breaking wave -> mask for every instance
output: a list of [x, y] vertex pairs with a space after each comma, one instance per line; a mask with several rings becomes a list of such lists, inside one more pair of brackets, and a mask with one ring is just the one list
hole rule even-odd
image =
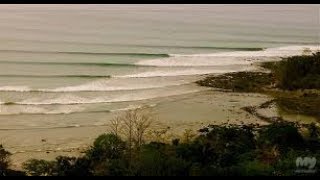
[[137, 62], [136, 65], [145, 66], [157, 66], [161, 67], [180, 66], [190, 67], [199, 66], [214, 66], [237, 65], [243, 65], [250, 64], [255, 61], [258, 61], [264, 58], [281, 57], [285, 57], [303, 54], [306, 50], [314, 52], [320, 50], [320, 46], [285, 46], [287, 47], [272, 48], [268, 48], [264, 50], [258, 51], [240, 51], [224, 52], [208, 54], [193, 54], [189, 55], [179, 54], [170, 54], [169, 58], [160, 59], [142, 60]]
[[174, 89], [176, 90], [168, 91], [165, 93], [160, 93], [159, 91], [155, 91], [147, 93], [143, 92], [129, 93], [121, 95], [117, 95], [116, 97], [110, 97], [106, 96], [91, 98], [80, 97], [75, 95], [66, 94], [59, 97], [50, 99], [36, 98], [28, 99], [18, 102], [10, 102], [11, 105], [66, 105], [87, 104], [112, 103], [119, 102], [127, 102], [144, 100], [158, 98], [162, 97], [166, 97], [185, 94], [194, 93], [201, 91], [203, 90], [201, 89], [192, 89], [188, 90]]
[[125, 75], [119, 76], [115, 76], [118, 78], [140, 78], [159, 77], [166, 77], [181, 76], [198, 75], [213, 74], [217, 74], [233, 72], [251, 70], [256, 69], [253, 67], [247, 66], [249, 67], [241, 67], [237, 69], [221, 69], [217, 68], [213, 69], [191, 69], [177, 70], [165, 71], [163, 70], [145, 72], [134, 74]]
[[161, 80], [157, 81], [151, 80], [140, 80], [122, 81], [118, 79], [107, 79], [105, 80], [99, 80], [80, 85], [72, 86], [61, 87], [53, 89], [33, 89], [27, 86], [4, 86], [0, 87], [0, 91], [15, 92], [51, 92], [55, 93], [64, 92], [95, 92], [114, 91], [137, 90], [150, 89], [167, 87], [172, 86], [177, 86], [187, 84], [191, 83], [190, 82], [185, 80], [178, 80], [174, 81], [166, 80]]

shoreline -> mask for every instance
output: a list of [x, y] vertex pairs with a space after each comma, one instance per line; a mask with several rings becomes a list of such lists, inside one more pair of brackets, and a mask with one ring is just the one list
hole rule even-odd
[[[157, 115], [158, 123], [160, 123], [160, 127], [171, 127], [166, 135], [166, 139], [172, 139], [176, 137], [180, 137], [188, 128], [194, 132], [210, 124], [223, 124], [227, 123], [234, 124], [266, 124], [266, 123], [244, 111], [241, 108], [243, 104], [251, 103], [254, 105], [258, 105], [269, 99], [266, 96], [257, 94], [230, 93], [207, 90], [203, 92], [193, 94], [183, 95], [182, 97], [171, 100], [171, 102], [164, 102], [155, 107], [154, 110]], [[3, 143], [9, 151], [14, 152], [12, 156], [12, 168], [20, 171], [22, 162], [31, 158], [43, 158], [47, 160], [53, 160], [55, 156], [64, 155], [80, 156], [84, 150], [90, 147], [95, 138], [109, 130], [108, 126], [84, 127], [79, 126], [69, 129], [32, 130], [8, 131], [0, 131], [1, 136], [8, 137], [7, 143]], [[25, 147], [19, 147], [22, 141], [29, 144], [29, 148]], [[27, 137], [40, 137], [27, 140]], [[47, 142], [42, 142], [43, 138]], [[50, 145], [51, 141], [54, 144]], [[179, 106], [183, 104], [185, 106]]]
[[[180, 95], [172, 97], [158, 98], [159, 105], [152, 107], [159, 114], [158, 118], [164, 126], [170, 127], [171, 134], [167, 136], [171, 138], [182, 134], [184, 130], [191, 129], [195, 131], [208, 125], [213, 124], [267, 124], [280, 117], [275, 116], [267, 117], [265, 114], [279, 115], [278, 109], [273, 106], [264, 106], [262, 109], [261, 106], [267, 102], [271, 102], [274, 100], [268, 94], [253, 92], [238, 92], [225, 89], [209, 89], [205, 91]], [[12, 156], [12, 169], [21, 170], [21, 164], [25, 161], [31, 158], [40, 159], [51, 160], [60, 155], [75, 156], [81, 156], [84, 150], [90, 147], [94, 139], [99, 135], [108, 132], [108, 127], [104, 126], [100, 126], [84, 127], [80, 125], [70, 129], [59, 129], [61, 128], [47, 130], [45, 129], [24, 130], [0, 131], [1, 137], [10, 138], [6, 143], [3, 138], [1, 140], [4, 145], [8, 144], [7, 150], [14, 152]], [[258, 64], [265, 61], [255, 62], [250, 65], [253, 68], [246, 72], [253, 73], [265, 73], [266, 69], [261, 68]], [[201, 80], [214, 75], [211, 73], [206, 75], [201, 75]], [[104, 122], [110, 121], [115, 116], [109, 116], [102, 121]], [[27, 144], [23, 147], [16, 145]], [[32, 137], [40, 137], [33, 140]], [[66, 115], [65, 120], [66, 118], [72, 115]], [[229, 74], [225, 72], [223, 75]], [[52, 141], [54, 143], [47, 144]], [[61, 146], [65, 147], [63, 150]]]

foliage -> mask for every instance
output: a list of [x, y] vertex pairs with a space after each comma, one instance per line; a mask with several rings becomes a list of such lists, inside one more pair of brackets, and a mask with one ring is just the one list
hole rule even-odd
[[288, 122], [276, 122], [260, 130], [260, 132], [257, 140], [259, 145], [270, 146], [276, 146], [282, 151], [286, 150], [289, 148], [295, 148], [304, 147], [305, 142], [302, 136], [298, 130], [298, 128], [296, 124]]
[[222, 89], [226, 89], [238, 92], [260, 92], [267, 88], [271, 86], [274, 80], [274, 79], [273, 75], [269, 73], [255, 72], [238, 72], [234, 73], [229, 73], [217, 76], [209, 76], [202, 80], [198, 81], [197, 82], [198, 85], [212, 87]]
[[265, 65], [265, 67], [270, 68], [275, 75], [277, 82], [277, 86], [282, 89], [288, 90], [305, 89], [320, 89], [320, 51], [311, 55], [294, 56], [287, 58], [282, 61], [270, 65], [270, 63]]
[[9, 163], [10, 162], [9, 158], [11, 154], [11, 153], [5, 150], [1, 144], [0, 147], [0, 176], [5, 176], [7, 174]]
[[[304, 175], [295, 173], [296, 167], [295, 161], [297, 157], [315, 157], [320, 159], [319, 141], [319, 127], [315, 124], [306, 126], [287, 122], [277, 122], [264, 126], [258, 126], [250, 125], [246, 126], [228, 125], [212, 125], [200, 130], [197, 136], [187, 142], [181, 142], [176, 139], [171, 144], [156, 142], [144, 143], [138, 148], [130, 149], [121, 138], [113, 134], [105, 134], [98, 137], [91, 148], [84, 157], [77, 158], [59, 157], [54, 161], [34, 160], [28, 161], [24, 166], [29, 175], [78, 176], [149, 176], [198, 176], [202, 175], [206, 176], [217, 175], [222, 176], [239, 175], [243, 176], [290, 175]], [[302, 130], [308, 130], [307, 136], [302, 136]], [[128, 151], [132, 151], [132, 157], [128, 156]], [[316, 173], [310, 175], [319, 175]], [[319, 168], [318, 164], [315, 168]]]

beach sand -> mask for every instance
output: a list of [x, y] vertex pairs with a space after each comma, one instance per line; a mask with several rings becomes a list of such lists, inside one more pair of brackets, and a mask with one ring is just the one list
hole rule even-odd
[[[221, 124], [225, 123], [238, 124], [266, 124], [267, 122], [262, 121], [241, 109], [241, 107], [250, 106], [256, 106], [271, 99], [268, 96], [259, 94], [245, 93], [231, 93], [210, 90], [172, 97], [163, 98], [155, 107], [151, 107], [157, 127], [171, 127], [167, 134], [169, 140], [181, 136], [186, 129], [190, 129], [194, 132], [210, 124]], [[56, 157], [61, 155], [72, 156], [79, 156], [92, 144], [95, 138], [104, 133], [111, 132], [107, 124], [114, 117], [119, 113], [107, 113], [110, 115], [105, 117], [105, 125], [77, 126], [66, 128], [52, 128], [42, 129], [32, 128], [24, 130], [0, 130], [1, 141], [12, 154], [12, 168], [17, 169], [21, 169], [22, 163], [31, 158], [40, 159], [52, 160]]]

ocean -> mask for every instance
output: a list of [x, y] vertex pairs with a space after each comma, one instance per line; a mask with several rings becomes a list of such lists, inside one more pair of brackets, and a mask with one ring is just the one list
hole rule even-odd
[[[166, 103], [172, 108], [166, 113], [175, 113], [173, 103], [177, 103], [183, 97], [207, 90], [192, 83], [205, 75], [248, 70], [253, 69], [252, 63], [261, 60], [301, 54], [306, 47], [315, 50], [319, 49], [320, 35], [319, 5], [7, 5], [1, 4], [0, 12], [0, 130], [13, 130], [61, 128], [106, 125], [113, 113], [145, 106], [156, 108], [161, 103]], [[184, 119], [189, 109], [177, 113], [176, 119]], [[175, 106], [187, 106], [184, 102]], [[209, 116], [205, 112], [202, 116]]]

